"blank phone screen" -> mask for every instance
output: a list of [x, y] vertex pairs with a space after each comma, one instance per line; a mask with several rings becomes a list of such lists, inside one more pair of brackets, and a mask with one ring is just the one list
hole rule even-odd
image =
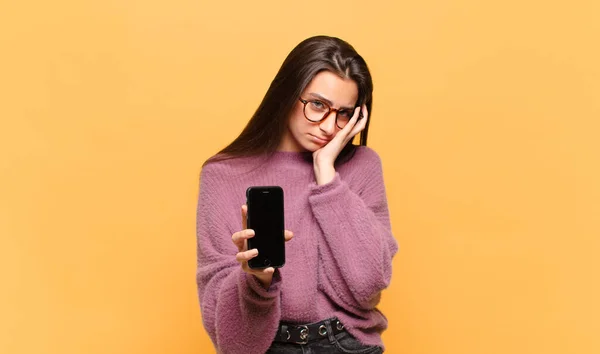
[[283, 265], [285, 261], [284, 230], [284, 214], [283, 191], [280, 187], [250, 187], [247, 195], [248, 215], [248, 228], [255, 230], [255, 236], [248, 240], [248, 249], [257, 248], [259, 252], [258, 256], [249, 261], [250, 268], [262, 268], [271, 266], [275, 267], [279, 267]]

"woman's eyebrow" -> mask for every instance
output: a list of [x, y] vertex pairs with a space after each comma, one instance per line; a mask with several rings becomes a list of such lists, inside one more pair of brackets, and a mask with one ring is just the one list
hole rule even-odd
[[[319, 99], [319, 100], [323, 101], [329, 105], [330, 107], [333, 106], [333, 102], [332, 102], [326, 98], [317, 93], [312, 93], [312, 91], [309, 95]], [[340, 107], [339, 109], [347, 110], [351, 110], [355, 108], [353, 107]]]

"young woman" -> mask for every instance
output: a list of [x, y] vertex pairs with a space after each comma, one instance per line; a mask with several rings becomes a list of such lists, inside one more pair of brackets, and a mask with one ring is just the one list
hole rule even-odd
[[[219, 353], [382, 353], [384, 348], [380, 335], [387, 328], [387, 319], [377, 308], [381, 292], [390, 283], [392, 259], [398, 248], [391, 231], [381, 163], [377, 154], [366, 146], [372, 98], [372, 80], [365, 61], [349, 44], [337, 38], [318, 36], [303, 40], [287, 57], [258, 108], [238, 138], [206, 162], [202, 168], [197, 216], [198, 265], [197, 282], [204, 325]], [[254, 236], [254, 231], [246, 228], [245, 192], [248, 186], [277, 185], [284, 190], [285, 221], [286, 261], [282, 268], [250, 269], [247, 261], [257, 256], [257, 249], [247, 249], [247, 240]], [[360, 146], [351, 143], [360, 132]]]

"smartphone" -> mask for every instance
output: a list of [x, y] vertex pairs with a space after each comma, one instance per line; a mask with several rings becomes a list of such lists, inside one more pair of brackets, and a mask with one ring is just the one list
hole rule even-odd
[[258, 255], [247, 262], [251, 269], [257, 269], [269, 267], [282, 267], [285, 262], [284, 215], [284, 196], [283, 189], [278, 186], [251, 186], [246, 191], [247, 217], [247, 227], [254, 230], [255, 236], [248, 240], [248, 249], [258, 249]]

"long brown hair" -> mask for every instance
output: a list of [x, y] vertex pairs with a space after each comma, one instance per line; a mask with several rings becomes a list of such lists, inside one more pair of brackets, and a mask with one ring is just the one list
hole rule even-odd
[[[274, 153], [277, 149], [285, 132], [290, 115], [301, 94], [317, 73], [326, 70], [330, 71], [344, 78], [352, 79], [358, 85], [358, 97], [357, 106], [365, 104], [370, 116], [372, 107], [372, 95], [373, 87], [371, 75], [365, 61], [350, 44], [338, 38], [326, 36], [315, 36], [304, 40], [295, 47], [288, 55], [271, 84], [260, 105], [243, 130], [236, 139], [205, 163], [232, 158]], [[350, 140], [339, 155], [337, 162], [344, 161], [353, 155], [355, 147]], [[360, 145], [366, 145], [370, 118], [360, 136]]]

